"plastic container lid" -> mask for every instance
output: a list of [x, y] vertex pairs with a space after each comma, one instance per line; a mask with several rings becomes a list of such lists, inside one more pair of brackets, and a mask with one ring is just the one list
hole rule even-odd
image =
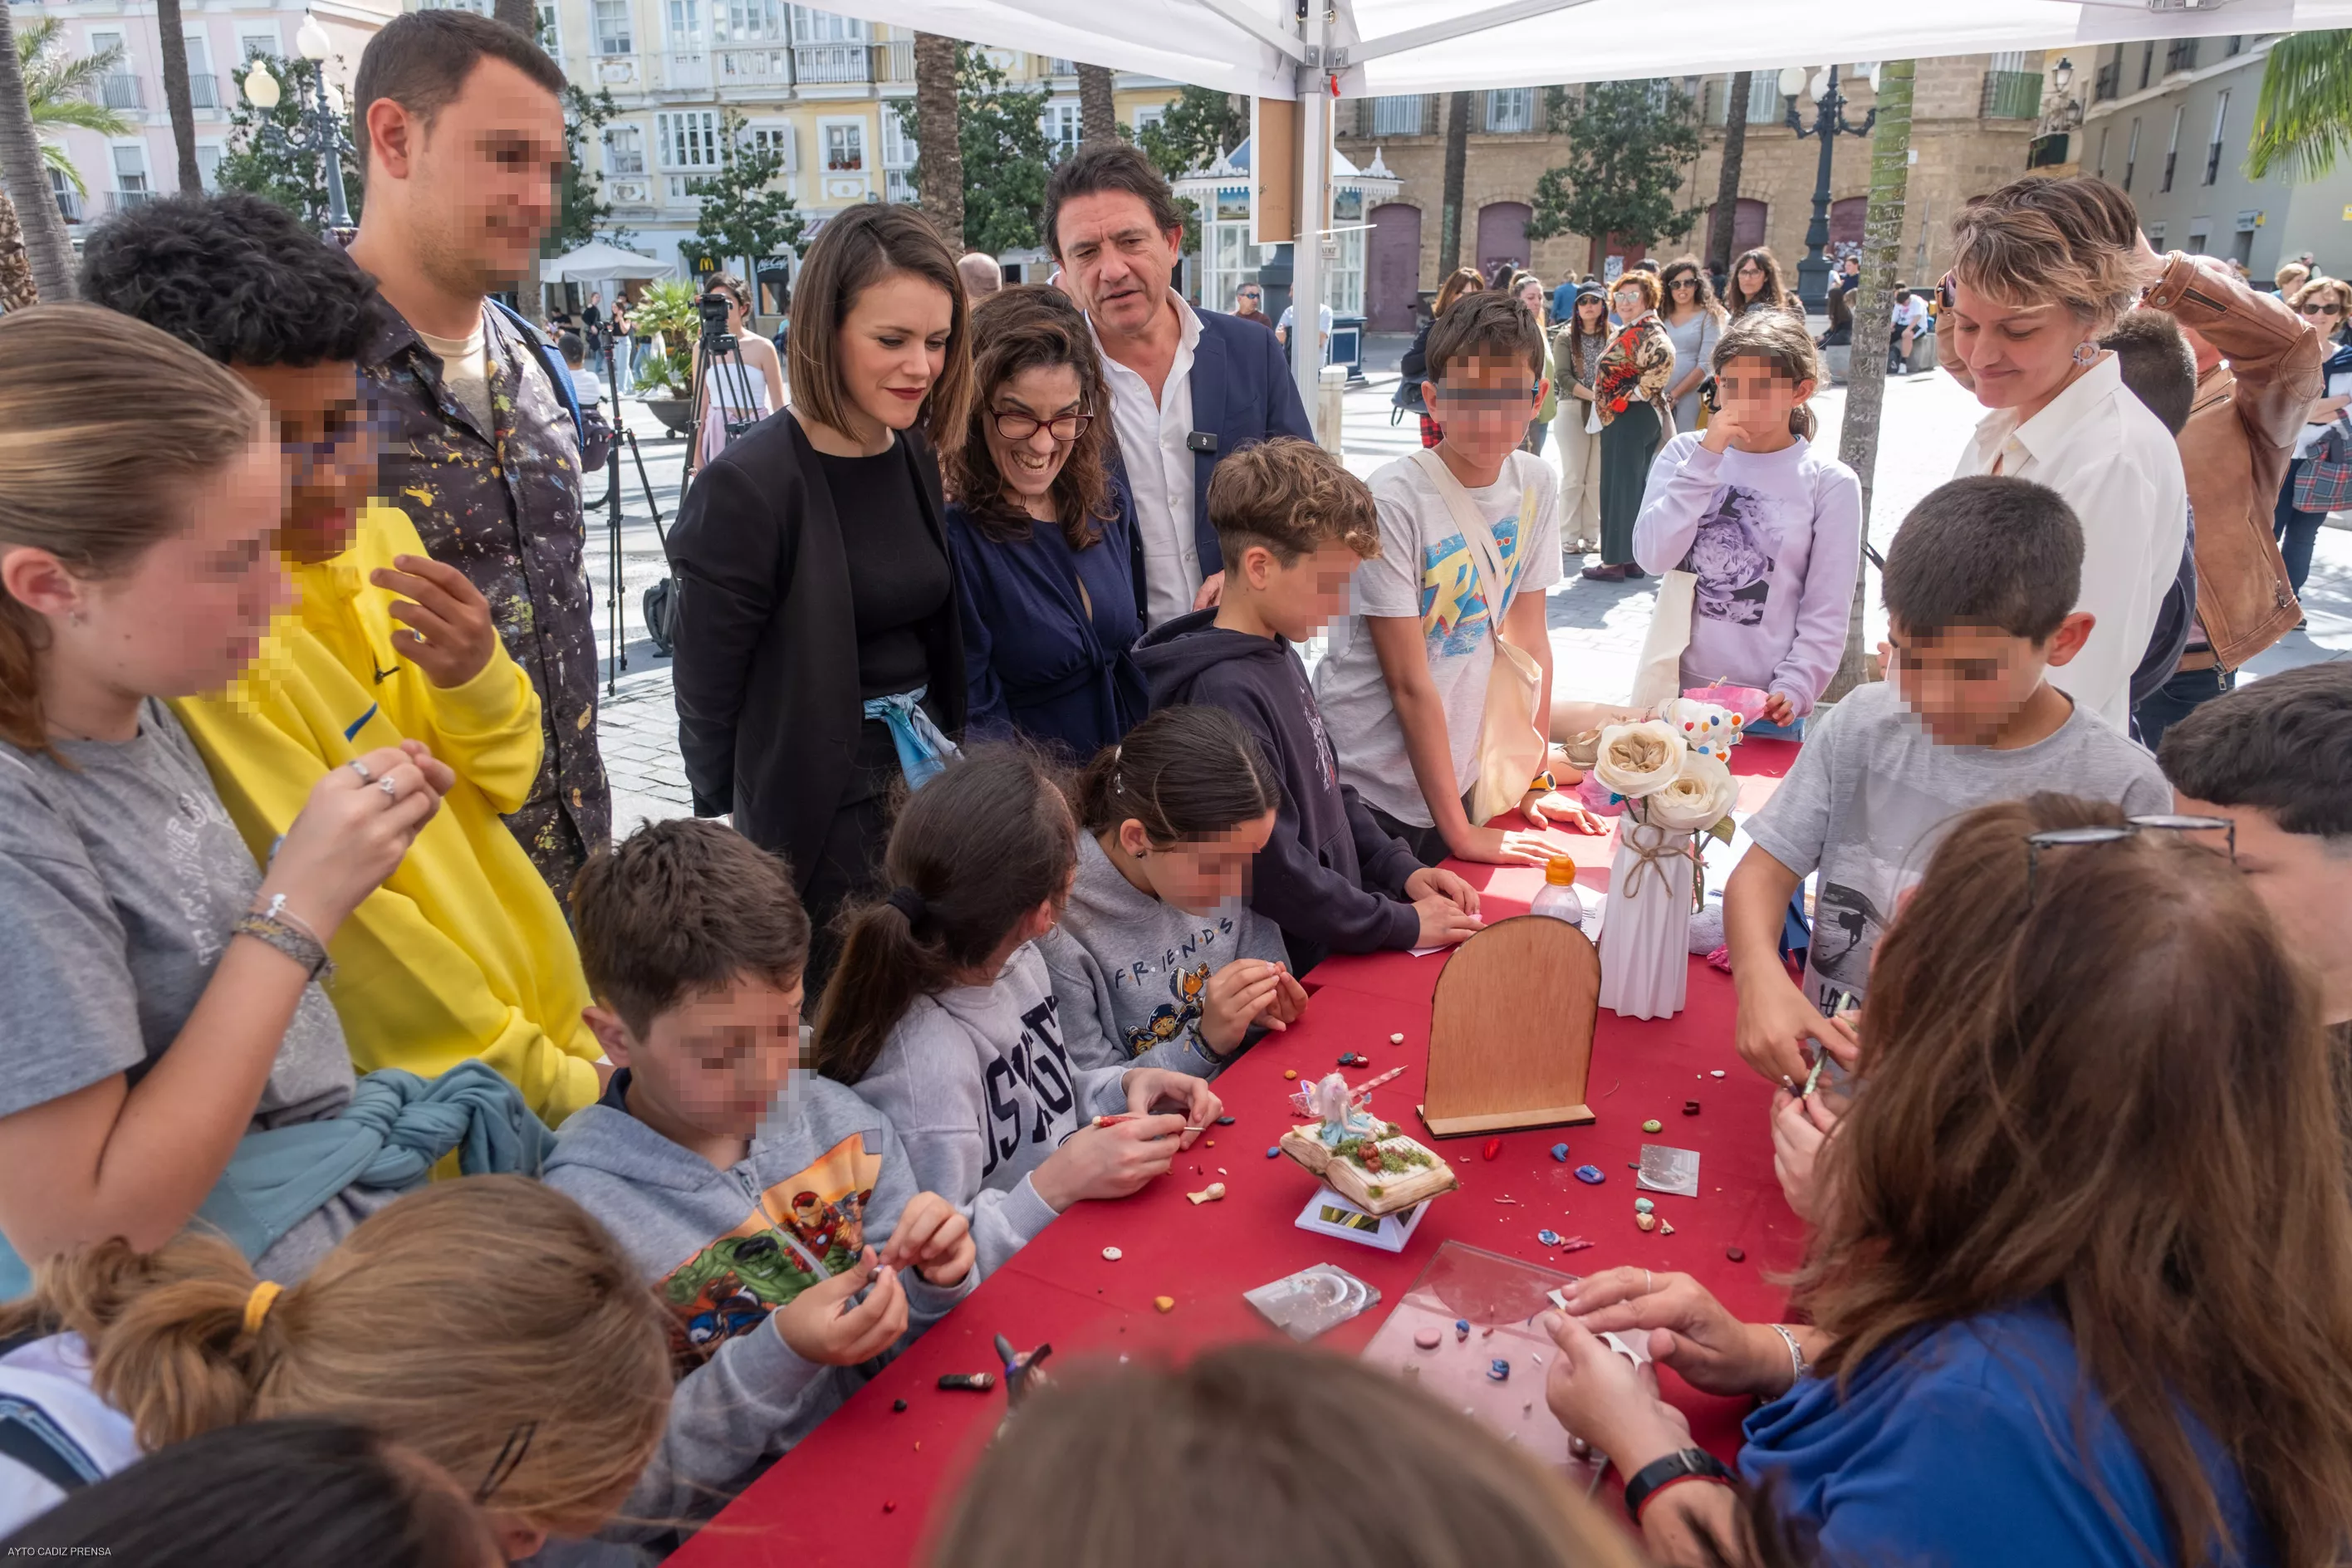
[[1577, 869], [1576, 862], [1570, 856], [1553, 856], [1548, 862], [1546, 868], [1546, 883], [1550, 886], [1570, 886], [1574, 884]]

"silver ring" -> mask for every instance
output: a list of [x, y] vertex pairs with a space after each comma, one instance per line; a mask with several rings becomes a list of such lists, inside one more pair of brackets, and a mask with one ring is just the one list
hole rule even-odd
[[355, 773], [363, 783], [373, 782], [373, 778], [372, 772], [362, 759], [353, 758], [345, 765]]
[[376, 782], [376, 785], [384, 794], [388, 800], [397, 800], [397, 788], [394, 779], [389, 775]]

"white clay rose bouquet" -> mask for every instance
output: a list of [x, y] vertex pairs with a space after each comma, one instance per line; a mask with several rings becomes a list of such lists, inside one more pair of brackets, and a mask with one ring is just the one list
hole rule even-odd
[[1666, 830], [1711, 833], [1728, 840], [1732, 827], [1731, 811], [1738, 798], [1738, 784], [1722, 758], [1688, 744], [1673, 713], [1664, 718], [1603, 728], [1596, 761], [1578, 792], [1580, 802], [1600, 816], [1630, 815], [1635, 821]]

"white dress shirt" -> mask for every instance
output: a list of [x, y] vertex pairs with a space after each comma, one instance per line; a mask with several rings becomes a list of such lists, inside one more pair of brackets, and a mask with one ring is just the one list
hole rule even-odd
[[1962, 457], [1955, 477], [1996, 473], [2035, 481], [2057, 491], [2071, 506], [2084, 529], [2084, 554], [2077, 608], [2095, 617], [2089, 641], [2070, 663], [2049, 669], [2050, 681], [2123, 731], [2130, 723], [2130, 677], [2145, 653], [2164, 597], [2177, 575], [2186, 536], [2188, 498], [2178, 447], [2164, 426], [2122, 383], [2119, 360], [2109, 352], [2033, 417], [2019, 424], [2014, 410], [1994, 410], [1984, 418]]
[[1203, 580], [1194, 528], [1195, 506], [1194, 457], [1186, 441], [1193, 427], [1190, 376], [1202, 331], [1201, 320], [1185, 300], [1171, 290], [1169, 296], [1180, 319], [1179, 348], [1157, 400], [1144, 377], [1103, 353], [1098, 332], [1094, 337], [1108, 385], [1115, 431], [1132, 492], [1144, 556], [1147, 626], [1154, 626], [1191, 610]]

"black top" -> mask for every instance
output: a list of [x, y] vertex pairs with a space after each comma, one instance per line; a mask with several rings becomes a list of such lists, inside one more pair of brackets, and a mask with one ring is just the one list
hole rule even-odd
[[818, 460], [839, 517], [847, 557], [861, 696], [868, 698], [902, 692], [925, 684], [930, 672], [921, 629], [942, 607], [953, 589], [950, 563], [923, 511], [913, 472], [894, 443], [893, 449], [873, 457], [845, 457], [818, 453]]

